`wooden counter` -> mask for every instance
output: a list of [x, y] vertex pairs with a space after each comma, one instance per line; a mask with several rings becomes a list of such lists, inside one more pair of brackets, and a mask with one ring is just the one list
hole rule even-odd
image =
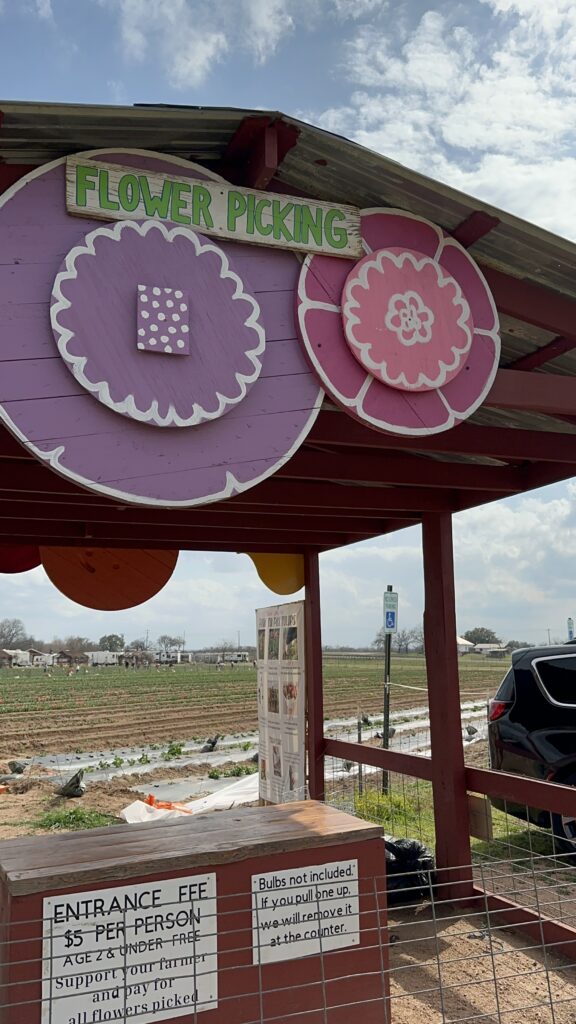
[[281, 805], [205, 813], [201, 815], [152, 823], [109, 827], [83, 832], [41, 837], [36, 836], [0, 842], [0, 880], [11, 895], [23, 895], [159, 873], [163, 870], [176, 871], [255, 858], [266, 858], [296, 850], [306, 850], [373, 839], [382, 835], [381, 827], [352, 817], [322, 803], [305, 801]]
[[251, 1024], [268, 1021], [296, 1024], [346, 1024], [360, 1013], [364, 1024], [387, 1022], [388, 995], [384, 843], [381, 828], [314, 801], [241, 809], [157, 822], [0, 842], [0, 1024], [102, 1024], [107, 1021], [157, 1024]]

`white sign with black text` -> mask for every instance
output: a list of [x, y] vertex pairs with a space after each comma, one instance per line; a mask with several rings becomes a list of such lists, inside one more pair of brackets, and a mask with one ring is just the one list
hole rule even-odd
[[305, 771], [305, 656], [304, 633], [304, 601], [257, 610], [257, 644], [258, 694], [260, 798], [272, 803], [285, 802], [305, 799], [307, 795]]
[[97, 1024], [134, 1019], [139, 1024], [151, 1024], [217, 1007], [217, 954], [216, 875], [212, 873], [123, 887], [117, 887], [45, 898], [43, 902], [43, 969], [42, 1024]]
[[358, 880], [358, 860], [350, 860], [252, 875], [253, 960], [255, 964], [287, 960], [326, 952], [359, 944], [360, 940]]

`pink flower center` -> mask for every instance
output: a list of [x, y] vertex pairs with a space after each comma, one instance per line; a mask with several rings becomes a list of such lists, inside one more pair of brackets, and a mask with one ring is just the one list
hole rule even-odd
[[347, 343], [354, 356], [372, 376], [395, 388], [410, 391], [437, 390], [456, 376], [465, 364], [474, 330], [470, 309], [459, 285], [434, 259], [414, 251], [390, 248], [370, 254], [358, 263], [349, 274], [344, 286], [342, 298], [342, 318]]

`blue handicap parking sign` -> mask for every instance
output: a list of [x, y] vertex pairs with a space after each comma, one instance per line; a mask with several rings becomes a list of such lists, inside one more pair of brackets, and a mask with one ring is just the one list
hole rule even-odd
[[391, 610], [387, 610], [385, 614], [385, 629], [394, 629], [396, 624], [396, 612]]

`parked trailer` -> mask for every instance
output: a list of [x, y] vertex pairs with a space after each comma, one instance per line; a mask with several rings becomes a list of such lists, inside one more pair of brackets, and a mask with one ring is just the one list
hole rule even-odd
[[91, 652], [87, 652], [87, 655], [90, 665], [94, 667], [108, 667], [117, 666], [123, 657], [122, 652], [100, 651], [95, 651]]

